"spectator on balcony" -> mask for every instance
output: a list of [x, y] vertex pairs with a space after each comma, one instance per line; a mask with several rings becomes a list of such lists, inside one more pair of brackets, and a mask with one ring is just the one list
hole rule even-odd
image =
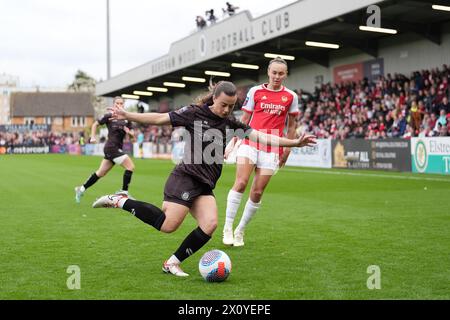
[[205, 26], [206, 28], [206, 23], [205, 19], [201, 16], [197, 16], [196, 18], [196, 22], [197, 30], [202, 30]]
[[210, 10], [205, 12], [208, 22], [209, 20], [210, 25], [212, 25], [216, 23], [217, 19], [214, 13], [214, 9], [210, 9]]
[[237, 7], [228, 2], [226, 2], [226, 9], [222, 9], [224, 13], [229, 15], [230, 17], [234, 15], [239, 8], [240, 7]]

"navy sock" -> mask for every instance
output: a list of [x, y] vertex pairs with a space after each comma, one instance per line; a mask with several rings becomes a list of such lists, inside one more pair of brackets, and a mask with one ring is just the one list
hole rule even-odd
[[127, 192], [132, 177], [133, 171], [125, 170], [123, 177], [123, 183], [122, 190], [126, 190]]
[[162, 210], [155, 206], [151, 204], [140, 201], [128, 199], [124, 204], [123, 207], [124, 210], [128, 211], [142, 221], [152, 226], [158, 230], [160, 230], [166, 218], [165, 214]]
[[199, 226], [189, 234], [174, 254], [181, 262], [196, 252], [206, 244], [212, 237], [203, 232]]
[[97, 176], [95, 172], [94, 172], [85, 183], [84, 185], [83, 185], [86, 190], [88, 188], [97, 182], [100, 178]]

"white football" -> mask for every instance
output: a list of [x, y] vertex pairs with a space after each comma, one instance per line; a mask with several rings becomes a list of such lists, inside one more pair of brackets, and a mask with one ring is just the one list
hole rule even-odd
[[228, 277], [231, 271], [232, 266], [231, 261], [228, 255], [224, 252], [216, 249], [217, 250], [212, 250], [205, 253], [200, 260], [199, 265], [199, 269], [200, 273], [205, 280], [209, 282], [220, 282], [225, 281]]

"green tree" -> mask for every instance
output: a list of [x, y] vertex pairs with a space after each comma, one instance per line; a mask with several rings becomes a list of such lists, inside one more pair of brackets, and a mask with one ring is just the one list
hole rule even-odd
[[106, 112], [107, 102], [105, 98], [96, 96], [95, 93], [96, 83], [97, 81], [87, 73], [81, 70], [78, 70], [75, 75], [73, 82], [68, 86], [68, 91], [75, 92], [87, 92], [91, 93], [93, 107], [94, 107], [95, 116], [97, 117]]

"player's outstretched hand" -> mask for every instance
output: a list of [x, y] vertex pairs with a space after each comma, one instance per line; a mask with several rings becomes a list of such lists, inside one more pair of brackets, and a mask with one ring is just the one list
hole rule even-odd
[[316, 136], [304, 133], [303, 133], [300, 138], [297, 139], [297, 147], [303, 147], [307, 146], [309, 147], [314, 145], [318, 142], [316, 141], [317, 137]]
[[117, 120], [121, 120], [126, 119], [126, 111], [121, 108], [113, 107], [108, 107], [107, 109], [111, 114], [111, 118]]
[[237, 137], [233, 137], [230, 141], [226, 147], [224, 154], [224, 159], [227, 160], [229, 156], [234, 150], [238, 148], [241, 142], [242, 141], [238, 141]]

